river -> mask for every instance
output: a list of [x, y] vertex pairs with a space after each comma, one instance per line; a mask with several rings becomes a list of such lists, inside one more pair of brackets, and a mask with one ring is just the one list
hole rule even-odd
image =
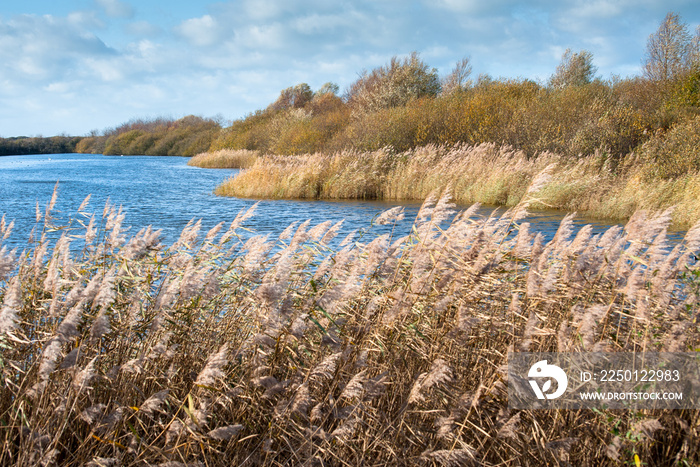
[[[44, 210], [51, 197], [56, 182], [58, 182], [58, 198], [55, 208], [58, 217], [65, 219], [74, 215], [79, 205], [87, 195], [91, 195], [88, 211], [101, 215], [106, 201], [123, 208], [125, 213], [124, 225], [132, 226], [132, 233], [149, 224], [163, 231], [163, 242], [169, 244], [175, 240], [184, 226], [192, 219], [201, 219], [204, 230], [210, 228], [222, 221], [230, 222], [241, 209], [251, 207], [257, 200], [218, 197], [212, 194], [215, 186], [238, 171], [231, 169], [205, 169], [187, 166], [188, 157], [110, 156], [83, 154], [52, 154], [54, 155], [9, 156], [0, 157], [0, 215], [5, 214], [7, 222], [15, 220], [14, 234], [2, 244], [23, 247], [35, 222], [36, 203]], [[334, 221], [345, 220], [341, 234], [369, 226], [371, 219], [379, 213], [394, 206], [405, 206], [406, 212], [405, 220], [396, 228], [395, 235], [405, 235], [409, 230], [421, 203], [408, 202], [277, 200], [261, 200], [254, 216], [244, 225], [258, 233], [279, 233], [292, 222], [311, 219], [312, 225], [328, 220]], [[534, 228], [551, 238], [565, 213], [553, 211], [535, 211], [528, 220]], [[614, 224], [577, 217], [575, 223], [577, 228], [589, 223], [599, 232]], [[488, 215], [496, 208], [482, 207], [479, 214]], [[374, 226], [372, 232], [381, 233], [389, 227]]]

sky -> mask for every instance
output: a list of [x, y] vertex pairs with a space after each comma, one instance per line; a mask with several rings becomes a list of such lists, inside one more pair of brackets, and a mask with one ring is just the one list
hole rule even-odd
[[385, 64], [394, 56], [405, 56], [414, 51], [442, 76], [448, 74], [458, 60], [468, 56], [473, 67], [473, 78], [484, 73], [496, 78], [526, 78], [546, 83], [567, 48], [590, 51], [601, 78], [640, 76], [647, 40], [670, 10], [679, 14], [693, 33], [700, 23], [700, 3], [696, 0], [490, 0], [370, 0], [348, 1], [316, 0], [244, 0], [215, 2], [188, 0], [25, 0], [0, 3], [0, 136], [86, 135], [93, 131], [101, 132], [135, 118], [180, 118], [187, 115], [218, 118], [225, 122], [238, 119], [273, 102], [282, 89], [304, 82], [316, 90], [328, 81], [338, 84], [342, 93], [362, 72]]

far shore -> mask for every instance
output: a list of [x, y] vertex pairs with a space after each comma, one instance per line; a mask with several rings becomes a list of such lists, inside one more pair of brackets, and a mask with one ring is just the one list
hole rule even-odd
[[575, 212], [593, 218], [619, 220], [629, 219], [636, 210], [662, 211], [671, 208], [674, 228], [687, 229], [700, 220], [700, 174], [690, 173], [682, 177], [667, 179], [654, 176], [654, 165], [637, 159], [626, 159], [624, 164], [601, 153], [582, 158], [572, 159], [548, 153], [529, 159], [523, 152], [491, 144], [482, 145], [426, 146], [399, 153], [383, 150], [370, 152], [344, 151], [336, 153], [293, 156], [259, 155], [256, 151], [226, 150], [200, 154], [189, 161], [190, 165], [211, 168], [245, 168], [215, 189], [216, 195], [266, 199], [340, 199], [423, 200], [432, 192], [450, 188], [455, 202], [462, 204], [478, 203], [510, 207], [519, 204], [536, 175], [544, 175], [531, 207], [541, 209], [554, 209]]

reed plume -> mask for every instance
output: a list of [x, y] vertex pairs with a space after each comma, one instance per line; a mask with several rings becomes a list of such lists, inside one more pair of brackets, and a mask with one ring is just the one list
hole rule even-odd
[[[589, 227], [575, 231], [572, 217], [565, 218], [551, 241], [517, 218], [518, 208], [500, 215], [477, 216], [474, 208], [460, 214], [451, 203], [454, 192], [437, 192], [424, 204], [412, 233], [399, 239], [368, 226], [352, 239], [329, 240], [340, 232], [341, 223], [294, 223], [279, 237], [243, 231], [256, 206], [242, 210], [228, 226], [220, 225], [200, 235], [201, 223], [192, 220], [173, 245], [160, 244], [157, 229], [147, 228], [127, 239], [121, 211], [107, 202], [103, 224], [90, 223], [70, 238], [40, 236], [23, 255], [6, 261], [0, 285], [0, 372], [4, 389], [0, 396], [0, 464], [21, 465], [52, 462], [62, 465], [164, 465], [168, 463], [244, 465], [394, 465], [398, 464], [491, 465], [634, 462], [633, 453], [650, 466], [677, 457], [700, 463], [695, 414], [689, 411], [620, 412], [509, 410], [506, 386], [508, 353], [514, 351], [652, 350], [689, 351], [700, 345], [698, 262], [700, 229], [693, 227], [681, 243], [672, 243], [667, 234], [669, 212], [636, 214], [625, 228], [613, 227], [595, 236]], [[376, 223], [396, 222], [404, 213], [398, 208], [379, 215]]]

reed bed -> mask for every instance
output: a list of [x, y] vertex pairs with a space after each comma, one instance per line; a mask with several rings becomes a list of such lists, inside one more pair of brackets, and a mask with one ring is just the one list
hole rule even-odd
[[319, 153], [301, 156], [282, 156], [266, 155], [259, 158], [253, 166], [228, 180], [215, 189], [217, 194], [227, 196], [298, 198], [425, 199], [432, 191], [445, 189], [449, 185], [453, 186], [454, 199], [458, 202], [515, 205], [521, 200], [534, 176], [555, 160], [547, 155], [530, 162], [523, 152], [490, 144], [483, 144], [478, 146], [458, 145], [452, 147], [431, 145], [400, 153], [387, 149], [370, 152], [347, 150], [332, 154]]
[[[521, 219], [547, 177], [547, 172], [535, 178], [519, 205], [500, 216], [474, 218], [474, 207], [455, 216], [450, 191], [428, 197], [416, 218], [412, 235], [401, 238], [373, 235], [371, 225], [345, 240], [334, 239], [340, 225], [294, 223], [275, 239], [267, 235], [242, 235], [254, 207], [204, 233], [198, 221], [190, 223], [173, 246], [160, 245], [157, 232], [148, 227], [127, 240], [121, 210], [107, 204], [100, 219], [81, 206], [69, 227], [53, 225], [50, 202], [26, 250], [0, 253], [0, 364], [3, 390], [0, 394], [0, 465], [19, 465], [616, 465], [638, 461], [646, 465], [697, 465], [700, 461], [700, 424], [698, 411], [567, 411], [509, 410], [506, 391], [508, 351], [688, 351], [700, 346], [699, 318], [700, 272], [694, 256], [700, 249], [700, 224], [690, 229], [682, 242], [672, 247], [665, 241], [671, 213], [636, 213], [624, 228], [614, 227], [599, 236], [584, 228], [572, 236], [572, 215], [563, 220], [554, 238], [547, 243]], [[377, 223], [394, 223], [404, 215], [400, 207], [379, 215]], [[0, 237], [10, 235], [11, 226], [3, 220]]]
[[654, 211], [676, 206], [672, 219], [674, 227], [687, 229], [700, 219], [700, 172], [689, 171], [683, 177], [664, 179], [648, 175], [656, 163], [633, 155], [620, 159], [598, 152], [586, 157], [567, 158], [546, 152], [532, 158], [508, 146], [487, 143], [476, 146], [461, 144], [450, 146], [425, 146], [399, 153], [386, 149], [370, 152], [347, 150], [332, 154], [319, 153], [301, 156], [282, 156], [266, 155], [259, 157], [251, 167], [223, 182], [215, 191], [216, 195], [252, 198], [373, 199], [402, 200], [423, 200], [433, 191], [451, 188], [456, 202], [467, 205], [477, 202], [489, 205], [514, 206], [521, 202], [535, 176], [548, 167], [549, 178], [531, 205], [536, 208], [575, 211], [592, 217], [614, 219], [628, 219], [639, 209]]
[[254, 151], [242, 149], [238, 150], [226, 149], [216, 150], [218, 151], [200, 153], [194, 156], [188, 161], [188, 165], [204, 168], [229, 168], [238, 169], [251, 167], [257, 159], [258, 155], [257, 151]]

